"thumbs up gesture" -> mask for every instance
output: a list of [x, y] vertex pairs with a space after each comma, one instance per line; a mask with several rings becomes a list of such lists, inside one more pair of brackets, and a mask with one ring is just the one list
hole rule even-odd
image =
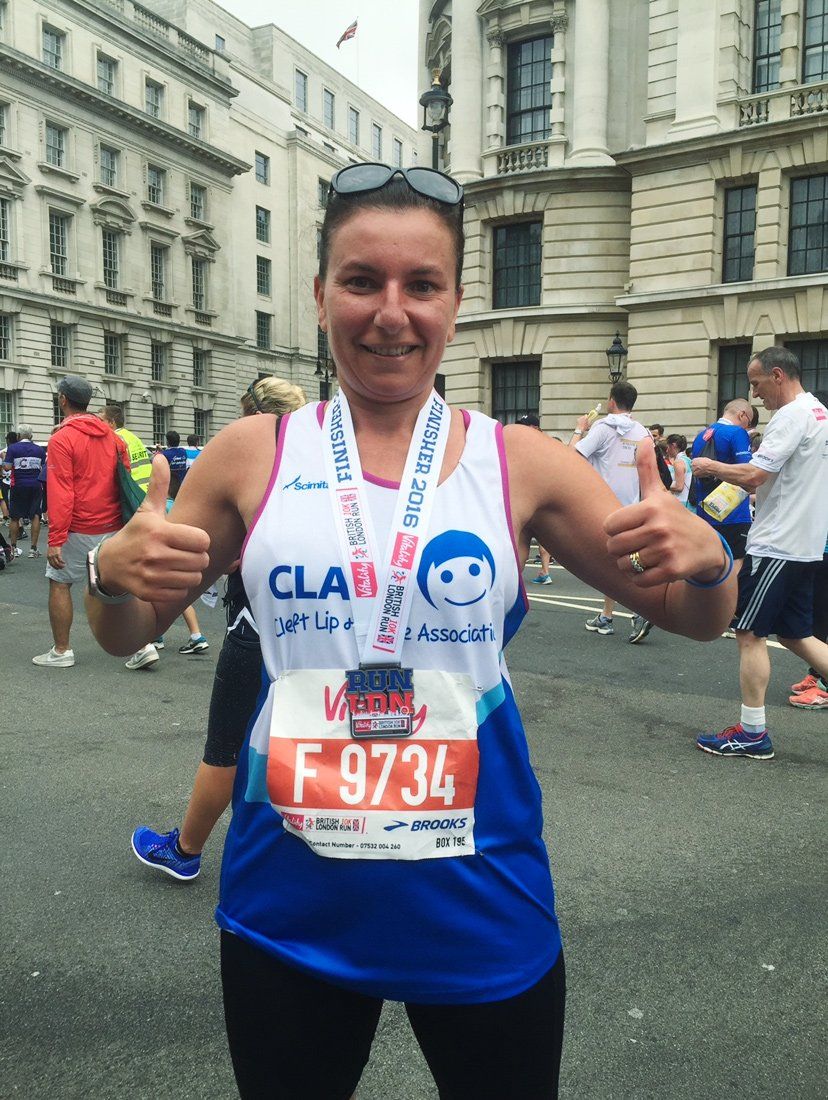
[[175, 603], [186, 599], [190, 591], [200, 584], [204, 571], [208, 568], [210, 539], [206, 532], [197, 527], [171, 522], [167, 519], [167, 502], [170, 479], [170, 468], [165, 456], [155, 455], [146, 496], [139, 509], [125, 527], [101, 547], [98, 561], [100, 581], [105, 590], [113, 595], [129, 591], [140, 599], [155, 603]]
[[607, 548], [610, 555], [616, 558], [619, 570], [630, 575], [637, 587], [646, 588], [689, 577], [706, 584], [719, 577], [727, 564], [727, 557], [718, 537], [711, 527], [673, 499], [662, 483], [658, 470], [653, 440], [648, 437], [637, 443], [636, 460], [640, 486], [640, 502], [617, 510], [607, 517], [603, 526], [608, 536]]

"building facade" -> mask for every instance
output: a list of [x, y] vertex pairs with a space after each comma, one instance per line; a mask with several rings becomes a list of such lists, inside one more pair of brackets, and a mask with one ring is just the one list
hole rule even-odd
[[377, 129], [389, 155], [410, 158], [416, 136], [403, 123], [273, 26], [248, 28], [209, 0], [146, 0], [0, 0], [0, 433], [25, 420], [45, 440], [57, 419], [56, 382], [67, 372], [81, 374], [97, 387], [94, 404], [121, 403], [129, 426], [147, 441], [160, 441], [168, 428], [205, 439], [238, 414], [238, 396], [257, 375], [276, 373], [304, 386], [311, 397], [319, 395], [318, 363], [329, 364], [317, 330], [312, 293], [318, 236], [330, 174], [350, 160], [370, 159]]
[[809, 388], [828, 387], [828, 3], [818, 0], [421, 0], [420, 41], [424, 74], [438, 67], [454, 101], [442, 144], [444, 165], [464, 182], [467, 200], [468, 261], [458, 334], [446, 356], [447, 397], [508, 420], [528, 411], [539, 412], [544, 429], [566, 433], [576, 416], [605, 396], [609, 384], [605, 352], [617, 330], [629, 350], [627, 377], [639, 388], [638, 416], [686, 433], [711, 420], [729, 397], [747, 395], [745, 368], [751, 351], [777, 342], [798, 351]]

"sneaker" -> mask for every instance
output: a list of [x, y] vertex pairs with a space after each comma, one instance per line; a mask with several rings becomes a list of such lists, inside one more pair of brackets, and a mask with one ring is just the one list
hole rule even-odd
[[33, 657], [32, 662], [37, 665], [47, 667], [69, 667], [73, 666], [75, 662], [73, 650], [69, 649], [62, 653], [58, 653], [53, 646], [47, 653]]
[[791, 690], [794, 695], [798, 695], [809, 691], [814, 688], [818, 687], [818, 680], [816, 676], [810, 673], [805, 676], [803, 680], [791, 686]]
[[159, 657], [153, 644], [148, 644], [130, 657], [124, 664], [127, 669], [134, 670], [146, 667], [158, 661]]
[[732, 628], [728, 628], [720, 635], [724, 638], [732, 639], [736, 640], [736, 632]]
[[552, 583], [552, 577], [548, 574], [540, 574], [532, 579], [531, 583], [546, 585]]
[[155, 646], [156, 650], [163, 650], [165, 647], [164, 637], [162, 636], [153, 641], [153, 645]]
[[159, 870], [181, 881], [189, 881], [197, 877], [200, 871], [201, 855], [182, 855], [177, 848], [179, 829], [174, 829], [166, 834], [159, 834], [142, 825], [134, 831], [131, 838], [131, 847], [137, 858], [146, 865]]
[[584, 625], [587, 630], [598, 633], [602, 635], [614, 635], [613, 619], [607, 618], [602, 614], [598, 614], [592, 619], [587, 621]]
[[536, 555], [530, 564], [535, 565], [542, 565], [542, 561], [540, 555]]
[[809, 690], [789, 696], [789, 704], [795, 707], [806, 709], [828, 709], [828, 692], [817, 684]]
[[18, 533], [18, 541], [23, 541], [28, 540], [29, 536], [24, 527], [21, 526]]
[[632, 621], [632, 631], [629, 636], [628, 640], [630, 644], [635, 644], [645, 639], [652, 629], [652, 623], [640, 616], [634, 615]]
[[179, 648], [178, 652], [181, 654], [190, 654], [199, 653], [205, 651], [209, 648], [209, 643], [202, 634], [196, 639], [191, 639], [184, 645]]
[[41, 553], [36, 547], [32, 547], [29, 551], [28, 556], [30, 558], [41, 558]]
[[23, 556], [22, 555], [22, 551], [19, 547], [15, 546], [13, 549], [14, 557], [18, 558]]
[[774, 750], [767, 732], [754, 736], [746, 733], [740, 724], [725, 728], [720, 734], [705, 734], [698, 737], [696, 743], [697, 747], [706, 752], [725, 757], [744, 757], [761, 760], [774, 758]]

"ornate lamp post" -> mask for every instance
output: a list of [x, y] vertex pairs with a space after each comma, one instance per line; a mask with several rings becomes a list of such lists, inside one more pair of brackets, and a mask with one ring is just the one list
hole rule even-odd
[[420, 98], [419, 102], [423, 109], [423, 124], [421, 128], [432, 133], [432, 168], [436, 170], [438, 166], [438, 152], [439, 134], [448, 124], [448, 117], [450, 108], [453, 102], [451, 95], [446, 91], [441, 82], [441, 70], [436, 68], [432, 70], [432, 85]]
[[628, 354], [628, 350], [623, 344], [617, 331], [611, 345], [606, 351], [609, 368], [609, 375], [610, 379], [613, 384], [621, 380], [624, 374]]

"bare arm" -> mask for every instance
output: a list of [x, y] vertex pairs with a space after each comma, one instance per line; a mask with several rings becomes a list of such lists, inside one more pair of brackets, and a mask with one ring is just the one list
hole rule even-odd
[[[708, 524], [676, 506], [661, 484], [651, 443], [643, 442], [642, 451], [649, 450], [650, 466], [640, 465], [643, 501], [622, 509], [613, 493], [587, 463], [581, 462], [571, 451], [535, 434], [506, 429], [504, 433], [509, 467], [515, 534], [523, 551], [533, 534], [564, 566], [594, 588], [615, 599], [665, 629], [701, 640], [716, 638], [726, 628], [736, 603], [735, 575], [714, 589], [698, 589], [681, 582], [687, 576], [706, 584], [724, 572], [727, 557], [718, 537]], [[646, 568], [644, 574], [635, 574], [628, 555], [637, 550]]]
[[685, 489], [686, 473], [686, 468], [684, 462], [679, 459], [677, 459], [673, 466], [674, 472], [674, 480], [669, 491], [675, 494], [680, 494]]
[[752, 493], [767, 480], [770, 474], [749, 462], [742, 464], [734, 465], [703, 458], [695, 458], [692, 463], [693, 473], [700, 477], [712, 477], [743, 488]]

